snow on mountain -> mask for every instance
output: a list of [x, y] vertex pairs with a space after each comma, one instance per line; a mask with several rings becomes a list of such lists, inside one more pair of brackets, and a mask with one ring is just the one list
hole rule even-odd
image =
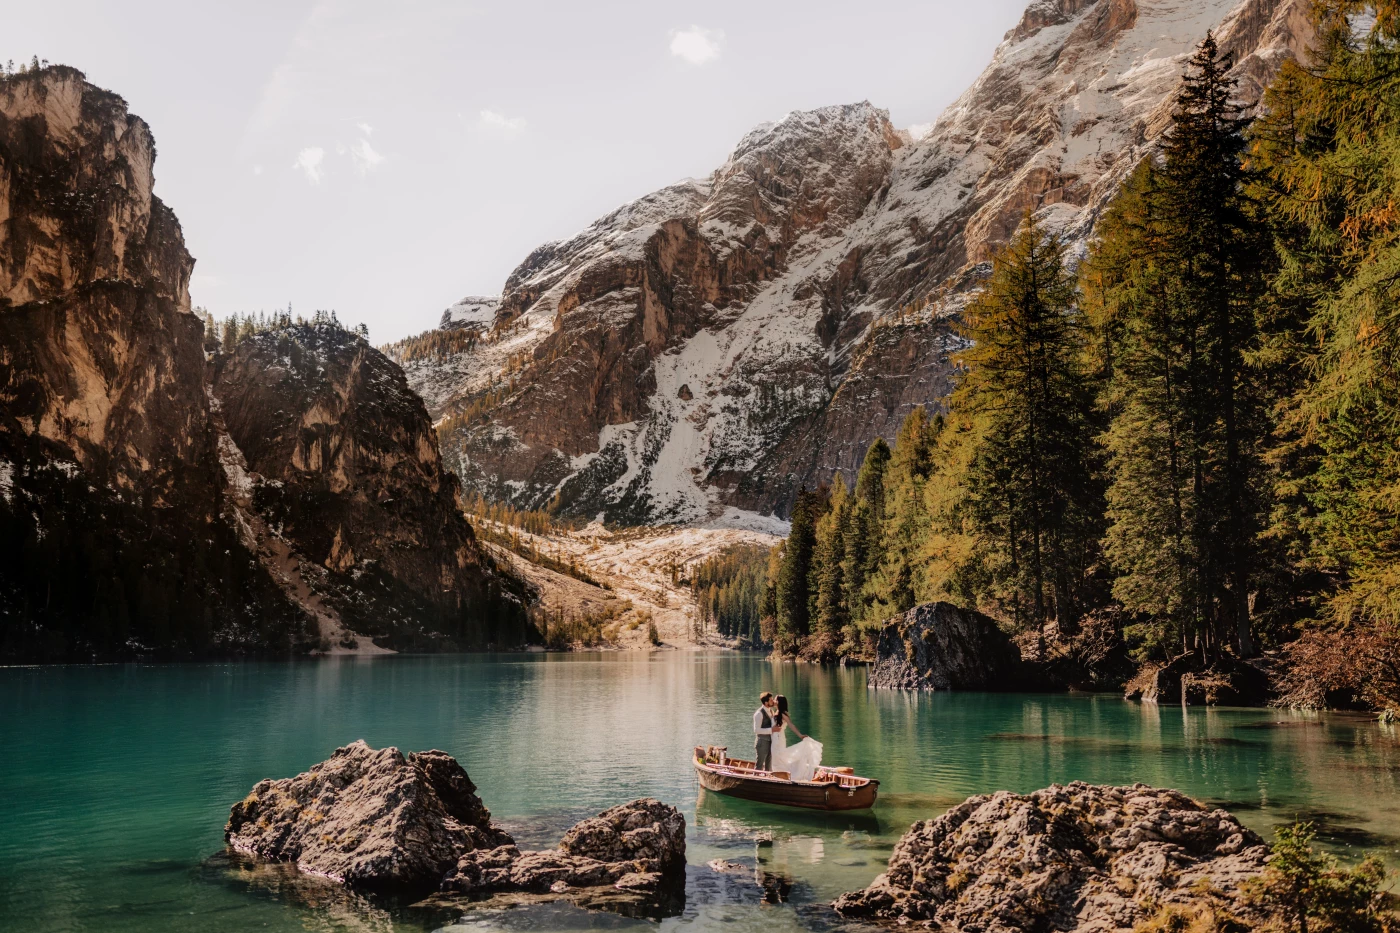
[[500, 296], [467, 296], [452, 305], [443, 312], [439, 327], [444, 330], [473, 328], [484, 329], [490, 326], [493, 322], [501, 301]]
[[710, 178], [679, 183], [624, 205], [572, 238], [537, 248], [507, 280], [488, 336], [470, 349], [409, 377], [442, 417], [444, 457], [468, 485], [489, 496], [626, 521], [708, 522], [733, 511], [783, 514], [798, 488], [827, 481], [839, 470], [850, 479], [875, 435], [891, 438], [914, 405], [937, 404], [951, 386], [949, 354], [959, 346], [950, 322], [986, 273], [986, 261], [1031, 209], [1082, 251], [1103, 207], [1164, 131], [1186, 59], [1209, 29], [1234, 57], [1241, 99], [1251, 105], [1284, 58], [1302, 53], [1311, 35], [1305, 0], [1036, 0], [1002, 42], [982, 76], [916, 140], [868, 103], [797, 112], [751, 130]]

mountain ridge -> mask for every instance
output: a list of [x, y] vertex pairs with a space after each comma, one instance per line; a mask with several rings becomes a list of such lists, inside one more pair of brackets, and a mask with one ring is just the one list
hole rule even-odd
[[1312, 34], [1305, 0], [1037, 0], [1007, 33], [987, 68], [918, 141], [891, 126], [886, 113], [866, 102], [794, 113], [748, 132], [709, 178], [679, 182], [614, 209], [574, 237], [534, 249], [506, 280], [492, 327], [480, 341], [406, 371], [439, 422], [446, 460], [469, 488], [492, 498], [628, 523], [713, 521], [731, 509], [783, 514], [798, 489], [853, 474], [874, 436], [891, 438], [914, 405], [936, 405], [952, 385], [953, 320], [986, 271], [985, 263], [1030, 209], [1082, 254], [1099, 213], [1164, 131], [1184, 60], [1209, 29], [1234, 57], [1241, 101], [1250, 108], [1282, 60], [1305, 53]]

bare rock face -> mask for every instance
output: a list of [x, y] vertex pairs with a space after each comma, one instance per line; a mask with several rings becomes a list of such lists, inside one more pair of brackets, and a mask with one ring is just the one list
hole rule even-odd
[[910, 689], [1015, 689], [1025, 672], [1019, 650], [1007, 635], [988, 616], [943, 602], [919, 605], [888, 622], [878, 637], [875, 663], [870, 667], [869, 684], [872, 688]]
[[866, 103], [794, 113], [749, 133], [715, 173], [649, 194], [602, 218], [572, 239], [539, 247], [508, 277], [490, 333], [412, 368], [410, 379], [445, 422], [444, 457], [467, 485], [493, 498], [623, 521], [690, 521], [716, 517], [726, 507], [784, 514], [796, 492], [843, 472], [850, 481], [876, 435], [891, 440], [913, 406], [941, 404], [954, 375], [948, 356], [960, 347], [950, 323], [985, 276], [990, 258], [1030, 209], [1081, 252], [1101, 211], [1165, 130], [1186, 60], [1208, 29], [1234, 58], [1240, 99], [1252, 106], [1283, 59], [1305, 53], [1312, 32], [1304, 0], [1035, 0], [997, 49], [988, 68], [919, 141], [895, 131], [882, 111]]
[[1207, 883], [1231, 904], [1231, 912], [1247, 920], [1253, 912], [1242, 896], [1241, 883], [1264, 870], [1269, 848], [1225, 810], [1211, 810], [1179, 793], [1138, 784], [1126, 788], [1073, 783], [1022, 795], [1007, 792], [973, 797], [934, 820], [916, 822], [895, 847], [886, 871], [864, 890], [843, 895], [833, 905], [843, 917], [899, 922], [928, 921], [931, 927], [994, 933], [1052, 930], [1068, 933], [1125, 933], [1166, 906], [1196, 900]]
[[206, 394], [203, 323], [189, 311], [188, 281], [193, 265], [174, 214], [153, 194], [155, 149], [150, 130], [117, 95], [94, 87], [72, 68], [60, 66], [0, 78], [0, 660], [82, 660], [150, 654], [186, 656], [300, 651], [313, 645], [304, 614], [287, 600], [221, 517], [223, 482]]
[[396, 747], [376, 750], [359, 741], [337, 750], [330, 759], [293, 778], [258, 782], [248, 797], [232, 807], [224, 836], [232, 849], [259, 860], [293, 863], [300, 871], [360, 890], [413, 898], [435, 893], [439, 906], [455, 898], [475, 899], [515, 893], [574, 898], [585, 904], [625, 910], [630, 906], [672, 904], [684, 889], [685, 820], [678, 810], [653, 799], [642, 799], [610, 809], [571, 828], [557, 849], [521, 852], [509, 835], [495, 826], [468, 775], [452, 757], [438, 750], [404, 755]]
[[288, 326], [247, 337], [216, 357], [212, 387], [230, 438], [241, 453], [253, 484], [250, 509], [315, 568], [303, 572], [350, 629], [390, 648], [516, 646], [526, 641], [522, 594], [484, 552], [460, 510], [458, 479], [443, 468], [435, 433], [422, 400], [408, 388], [402, 370], [358, 336], [330, 322]]
[[494, 827], [467, 774], [449, 755], [436, 751], [404, 756], [397, 748], [374, 749], [359, 741], [337, 750], [330, 759], [293, 778], [260, 781], [247, 798], [233, 806], [225, 831], [226, 842], [238, 851], [272, 861], [294, 862], [300, 870], [358, 888], [410, 895], [434, 891], [464, 851], [512, 844], [510, 836]]

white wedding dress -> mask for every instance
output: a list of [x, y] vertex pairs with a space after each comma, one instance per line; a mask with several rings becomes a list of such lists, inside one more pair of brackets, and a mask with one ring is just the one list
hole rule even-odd
[[793, 781], [811, 781], [821, 761], [823, 747], [821, 743], [808, 736], [791, 747], [786, 746], [786, 729], [772, 734], [772, 771], [787, 771]]

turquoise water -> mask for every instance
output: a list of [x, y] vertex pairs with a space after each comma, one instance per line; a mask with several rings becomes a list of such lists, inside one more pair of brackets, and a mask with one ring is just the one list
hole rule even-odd
[[[1328, 844], [1347, 855], [1375, 849], [1400, 868], [1400, 738], [1394, 729], [1359, 717], [1298, 715], [1265, 710], [1155, 708], [1104, 696], [868, 692], [863, 671], [776, 664], [753, 656], [724, 653], [638, 653], [406, 657], [221, 665], [147, 665], [0, 669], [0, 929], [58, 931], [219, 931], [644, 928], [656, 924], [559, 905], [447, 914], [384, 907], [241, 871], [220, 854], [226, 811], [262, 777], [294, 775], [355, 738], [406, 749], [441, 748], [459, 757], [497, 818], [529, 845], [549, 845], [575, 820], [636, 796], [655, 796], [683, 808], [691, 829], [685, 911], [662, 926], [748, 930], [830, 929], [836, 920], [823, 905], [837, 894], [869, 883], [910, 821], [935, 815], [970, 794], [1005, 789], [1028, 791], [1059, 780], [1170, 785], [1229, 808], [1261, 833], [1296, 817], [1316, 819]], [[776, 809], [699, 793], [688, 759], [694, 743], [726, 743], [736, 754], [750, 745], [750, 712], [763, 688], [788, 694], [798, 726], [825, 743], [827, 760], [882, 779], [880, 803], [872, 813], [840, 816]], [[714, 858], [731, 862], [732, 873], [706, 867]]]

